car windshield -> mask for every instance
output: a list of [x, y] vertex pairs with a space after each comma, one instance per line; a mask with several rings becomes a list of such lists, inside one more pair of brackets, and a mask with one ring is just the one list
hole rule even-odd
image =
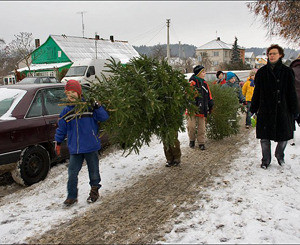
[[3, 120], [8, 118], [11, 117], [11, 113], [14, 108], [22, 98], [25, 94], [26, 92], [25, 90], [17, 89], [4, 88], [0, 88], [0, 119], [4, 119]]
[[67, 77], [71, 77], [84, 76], [85, 72], [86, 72], [87, 66], [73, 66], [75, 67], [70, 67], [70, 68], [65, 76]]

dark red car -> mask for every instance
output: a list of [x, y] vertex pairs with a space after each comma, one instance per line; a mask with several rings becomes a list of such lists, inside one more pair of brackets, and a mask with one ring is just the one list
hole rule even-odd
[[[63, 160], [69, 157], [69, 153], [67, 147], [67, 143], [63, 141], [61, 152], [61, 156], [58, 158], [54, 151], [54, 137], [57, 125], [59, 115], [64, 107], [58, 105], [64, 102], [61, 100], [66, 97], [64, 93], [64, 84], [35, 84], [17, 85], [0, 86], [0, 173], [11, 171], [12, 176], [17, 183], [25, 185], [31, 185], [45, 179], [52, 164]], [[102, 139], [104, 146], [107, 138]]]

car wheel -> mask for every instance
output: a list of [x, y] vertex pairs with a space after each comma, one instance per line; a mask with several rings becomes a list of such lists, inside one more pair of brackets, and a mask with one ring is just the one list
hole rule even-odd
[[38, 182], [46, 178], [50, 168], [50, 159], [48, 151], [44, 147], [40, 145], [36, 145], [31, 147], [27, 148], [22, 152], [21, 157], [17, 164], [16, 168], [11, 172], [13, 179], [19, 184], [28, 186]]

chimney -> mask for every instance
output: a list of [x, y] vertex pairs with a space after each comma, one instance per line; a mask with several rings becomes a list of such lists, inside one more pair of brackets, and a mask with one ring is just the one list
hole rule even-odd
[[100, 38], [100, 36], [96, 34], [95, 36], [95, 40], [99, 40]]
[[112, 36], [110, 36], [110, 41], [113, 42], [114, 42], [114, 37]]
[[220, 41], [220, 37], [217, 37], [217, 41]]
[[37, 49], [40, 45], [40, 40], [39, 39], [35, 39], [35, 46]]

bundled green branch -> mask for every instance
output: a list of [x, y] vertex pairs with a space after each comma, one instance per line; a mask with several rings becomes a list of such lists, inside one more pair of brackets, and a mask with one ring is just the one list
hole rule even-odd
[[92, 84], [88, 94], [84, 95], [87, 101], [93, 100], [100, 101], [110, 115], [110, 119], [104, 123], [102, 123], [102, 127], [109, 136], [112, 144], [120, 144], [125, 150], [129, 150], [129, 154], [134, 150], [137, 154], [144, 143], [149, 145], [153, 133], [167, 145], [173, 145], [177, 132], [184, 130], [183, 117], [186, 107], [190, 113], [194, 113], [196, 109], [193, 102], [194, 101], [193, 92], [183, 74], [169, 66], [165, 60], [161, 62], [155, 59], [144, 56], [141, 57], [132, 59], [126, 66], [112, 59], [107, 66], [107, 70], [112, 76], [99, 78], [99, 84]]
[[231, 135], [237, 134], [239, 131], [239, 123], [240, 117], [238, 113], [240, 106], [236, 93], [233, 89], [229, 88], [223, 88], [216, 84], [210, 84], [211, 92], [214, 100], [214, 104], [213, 113], [208, 117], [208, 121], [207, 134], [210, 139], [220, 140]]

